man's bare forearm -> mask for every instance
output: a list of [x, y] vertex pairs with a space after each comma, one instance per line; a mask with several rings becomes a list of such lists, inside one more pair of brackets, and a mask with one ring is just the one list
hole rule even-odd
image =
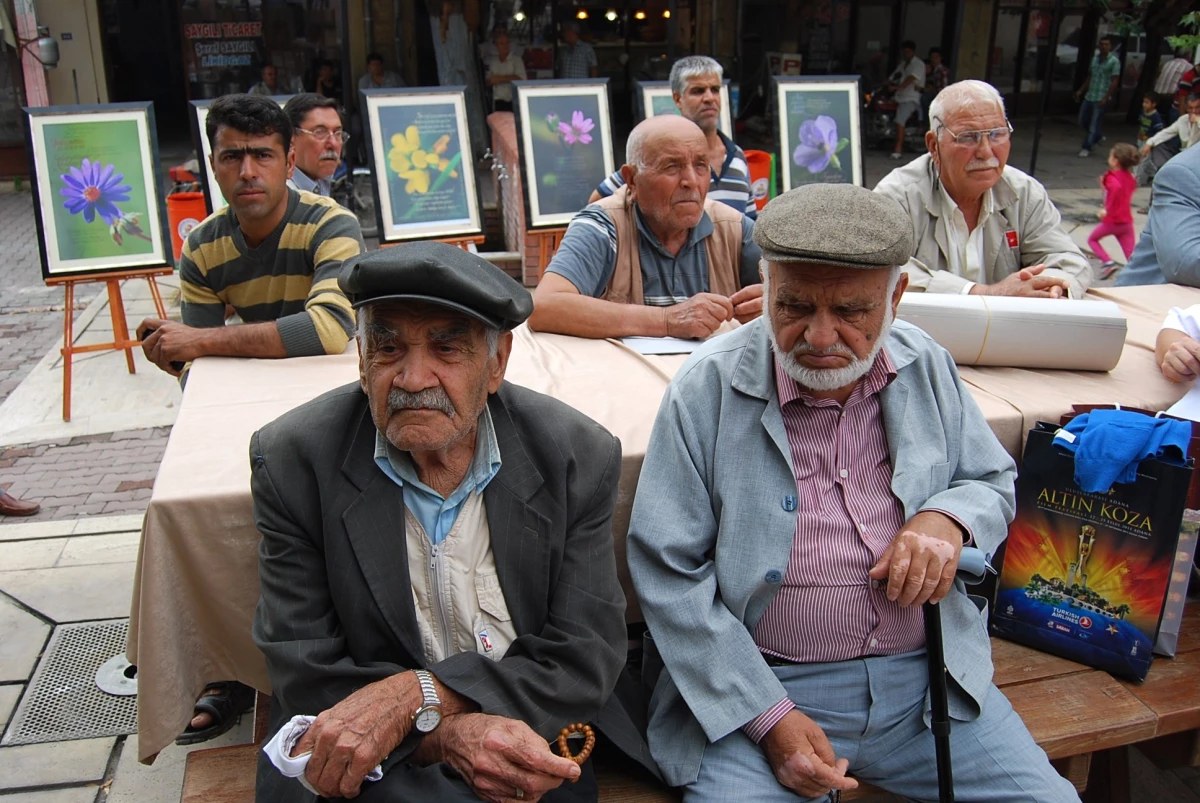
[[216, 356], [262, 358], [284, 358], [288, 355], [275, 322], [233, 325], [200, 330], [204, 333], [201, 344], [204, 356]]
[[620, 304], [573, 293], [550, 293], [536, 297], [534, 312], [529, 320], [530, 328], [537, 331], [591, 338], [634, 336], [665, 337], [667, 333], [665, 308], [633, 304]]

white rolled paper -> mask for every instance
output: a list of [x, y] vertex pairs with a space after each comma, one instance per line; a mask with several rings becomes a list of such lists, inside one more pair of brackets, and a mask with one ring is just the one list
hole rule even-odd
[[897, 317], [922, 329], [947, 350], [959, 365], [1107, 371], [1116, 366], [1122, 354], [1127, 328], [1126, 319], [1117, 304], [1109, 301], [918, 293], [904, 293]]

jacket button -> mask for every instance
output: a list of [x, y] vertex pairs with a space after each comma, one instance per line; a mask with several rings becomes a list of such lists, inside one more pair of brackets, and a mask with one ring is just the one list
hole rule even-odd
[[795, 496], [788, 495], [783, 498], [782, 505], [783, 509], [789, 512], [796, 510], [797, 506], [797, 500]]
[[782, 574], [777, 570], [771, 570], [766, 573], [764, 580], [769, 583], [779, 583], [782, 578]]

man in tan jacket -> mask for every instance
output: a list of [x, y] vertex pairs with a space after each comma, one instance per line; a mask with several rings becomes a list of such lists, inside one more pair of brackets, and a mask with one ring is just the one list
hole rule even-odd
[[1079, 248], [1060, 227], [1061, 216], [1039, 181], [1008, 165], [1012, 131], [999, 94], [992, 85], [968, 79], [951, 85], [937, 95], [930, 107], [930, 131], [925, 135], [929, 153], [888, 174], [874, 190], [898, 201], [913, 221], [915, 256], [903, 267], [909, 276], [908, 291], [1064, 298], [1082, 298], [1092, 278], [1090, 265]]
[[630, 133], [622, 175], [626, 183], [613, 195], [585, 208], [575, 216], [534, 295], [535, 308], [528, 325], [534, 330], [594, 338], [634, 335], [704, 339], [731, 318], [745, 323], [761, 314], [762, 292], [758, 273], [760, 250], [752, 240], [753, 221], [725, 205], [707, 198], [710, 176], [705, 135], [695, 123], [681, 117], [663, 115], [642, 122]]

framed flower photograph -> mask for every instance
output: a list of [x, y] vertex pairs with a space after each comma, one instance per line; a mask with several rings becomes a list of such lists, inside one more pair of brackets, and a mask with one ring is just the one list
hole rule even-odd
[[[208, 108], [214, 99], [190, 100], [193, 111], [192, 118], [192, 133], [199, 159], [206, 203], [210, 214], [225, 208], [228, 204], [221, 191], [212, 168], [212, 149], [206, 131]], [[269, 97], [283, 107], [293, 95], [276, 95]]]
[[516, 92], [515, 112], [526, 208], [526, 226], [531, 229], [564, 226], [585, 206], [593, 190], [615, 170], [607, 79], [513, 81]]
[[[644, 119], [662, 114], [681, 114], [674, 101], [670, 81], [639, 81], [637, 95], [640, 105], [640, 119]], [[718, 125], [722, 134], [729, 138], [733, 138], [733, 131], [730, 107], [729, 80], [724, 80], [720, 93], [721, 105], [720, 119]]]
[[372, 177], [381, 242], [396, 242], [417, 239], [464, 237], [483, 233], [469, 134], [464, 87], [448, 87], [365, 90], [361, 92], [369, 134]]
[[166, 215], [157, 180], [160, 170], [152, 104], [146, 102], [85, 106], [24, 108], [27, 142], [32, 158], [33, 174], [32, 188], [44, 280], [63, 276], [173, 265]]
[[781, 187], [784, 192], [798, 186], [815, 183], [853, 183], [862, 186], [864, 182], [858, 77], [853, 76], [777, 77], [777, 106]]

